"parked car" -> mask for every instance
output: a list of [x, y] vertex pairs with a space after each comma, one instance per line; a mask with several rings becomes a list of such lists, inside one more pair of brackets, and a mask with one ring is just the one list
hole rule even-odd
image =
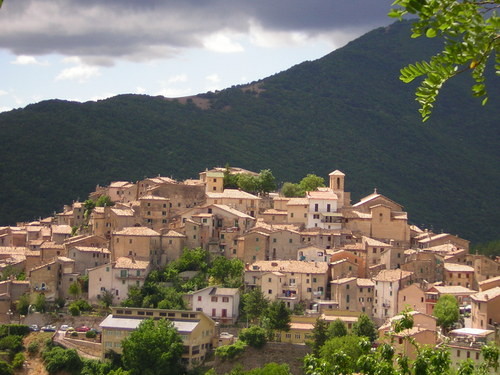
[[76, 330], [78, 332], [86, 332], [90, 330], [91, 329], [87, 326], [83, 325], [84, 326], [77, 327]]
[[48, 325], [41, 328], [41, 330], [45, 332], [54, 332], [56, 331], [56, 327], [53, 325]]
[[64, 324], [62, 325], [58, 328], [62, 331], [66, 331], [70, 328], [69, 325]]
[[38, 325], [34, 324], [33, 324], [31, 325], [30, 326], [30, 330], [34, 332], [36, 332], [40, 331], [40, 329]]

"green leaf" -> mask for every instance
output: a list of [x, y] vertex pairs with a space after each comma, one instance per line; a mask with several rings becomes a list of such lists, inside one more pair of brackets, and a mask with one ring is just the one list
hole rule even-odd
[[426, 36], [429, 38], [433, 38], [437, 36], [437, 31], [435, 29], [431, 28], [428, 28], [426, 32]]

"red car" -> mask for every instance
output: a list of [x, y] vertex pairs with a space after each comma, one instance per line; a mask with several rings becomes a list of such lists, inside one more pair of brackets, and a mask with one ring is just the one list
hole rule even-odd
[[84, 325], [83, 326], [77, 327], [75, 330], [78, 332], [86, 332], [90, 330], [90, 328]]

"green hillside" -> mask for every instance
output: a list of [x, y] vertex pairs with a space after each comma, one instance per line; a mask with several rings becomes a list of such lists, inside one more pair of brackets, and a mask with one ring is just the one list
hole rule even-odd
[[0, 174], [3, 178], [0, 193], [0, 226], [45, 216], [76, 199], [83, 200], [99, 184], [106, 184], [114, 180], [135, 180], [159, 174], [179, 179], [196, 177], [198, 172], [214, 166], [233, 165], [255, 170], [270, 168], [280, 182], [297, 181], [308, 172], [326, 177], [334, 168], [346, 172], [346, 189], [352, 192], [353, 201], [372, 192], [373, 188], [404, 205], [412, 223], [460, 235], [477, 243], [500, 237], [498, 231], [500, 199], [500, 150], [498, 146], [499, 86], [490, 84], [490, 100], [486, 108], [470, 96], [470, 82], [465, 76], [449, 83], [440, 97], [431, 120], [422, 125], [413, 96], [414, 87], [400, 83], [398, 70], [407, 63], [426, 58], [438, 48], [438, 40], [410, 39], [409, 23], [399, 23], [386, 28], [377, 29], [316, 61], [303, 63], [247, 87], [237, 87], [198, 96], [210, 100], [211, 109], [203, 110], [191, 102], [168, 101], [161, 97], [122, 95], [98, 102], [76, 103], [55, 100], [43, 102], [0, 115], [2, 143], [0, 150]]

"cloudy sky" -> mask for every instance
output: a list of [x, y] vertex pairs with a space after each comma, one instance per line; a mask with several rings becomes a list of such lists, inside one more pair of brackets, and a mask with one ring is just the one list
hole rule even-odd
[[370, 30], [394, 22], [386, 16], [392, 0], [84, 0], [4, 0], [0, 13], [0, 111], [23, 107], [31, 103], [54, 98], [82, 101], [96, 100], [124, 93], [137, 93], [170, 97], [178, 97], [216, 90], [264, 78], [304, 61], [317, 59]]

